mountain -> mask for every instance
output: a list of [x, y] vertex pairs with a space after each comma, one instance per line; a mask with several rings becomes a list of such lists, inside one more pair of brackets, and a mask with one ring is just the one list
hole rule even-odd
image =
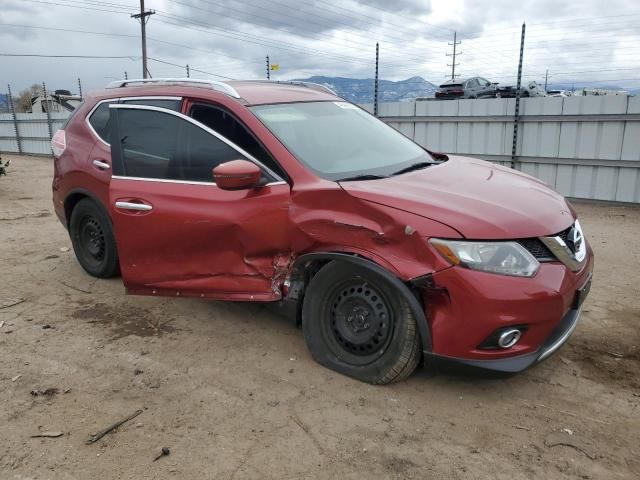
[[[437, 89], [437, 86], [425, 80], [422, 77], [416, 76], [408, 79], [399, 81], [379, 80], [379, 102], [393, 102], [414, 100], [417, 97], [432, 97]], [[373, 103], [374, 89], [374, 79], [359, 79], [344, 77], [313, 76], [305, 79], [295, 79], [298, 81], [306, 81], [325, 85], [334, 90], [340, 96], [354, 103]]]

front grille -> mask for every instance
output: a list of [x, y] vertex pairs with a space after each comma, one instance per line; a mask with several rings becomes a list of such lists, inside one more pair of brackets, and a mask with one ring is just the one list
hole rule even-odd
[[542, 261], [551, 261], [555, 260], [555, 258], [551, 251], [537, 238], [530, 238], [526, 239], [521, 239], [516, 241], [521, 245], [534, 256], [537, 260]]
[[[555, 256], [539, 238], [528, 238], [516, 240], [539, 261], [553, 261], [557, 260]], [[560, 237], [566, 244], [568, 235], [573, 225], [561, 232], [551, 236], [555, 237], [556, 236]]]
[[559, 236], [566, 244], [567, 242], [568, 235], [573, 226], [573, 225], [563, 231], [553, 236]]

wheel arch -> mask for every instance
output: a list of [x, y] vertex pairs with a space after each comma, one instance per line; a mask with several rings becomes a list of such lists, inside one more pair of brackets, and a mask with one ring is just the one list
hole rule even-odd
[[111, 220], [109, 213], [99, 198], [95, 194], [88, 190], [79, 188], [70, 191], [65, 198], [64, 203], [65, 222], [68, 230], [70, 224], [71, 214], [76, 205], [84, 198], [89, 198], [94, 201], [98, 207], [103, 209], [109, 219]]
[[315, 252], [302, 255], [296, 259], [292, 265], [289, 283], [289, 290], [285, 300], [295, 304], [295, 311], [296, 323], [300, 325], [302, 318], [302, 305], [306, 288], [312, 278], [323, 266], [332, 261], [348, 263], [367, 269], [379, 275], [393, 285], [407, 302], [416, 320], [422, 344], [423, 351], [432, 351], [432, 338], [424, 308], [416, 291], [411, 284], [407, 284], [390, 271], [371, 259], [355, 253], [333, 252]]

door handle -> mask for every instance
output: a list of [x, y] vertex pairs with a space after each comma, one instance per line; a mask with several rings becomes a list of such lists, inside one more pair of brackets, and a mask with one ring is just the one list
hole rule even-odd
[[147, 204], [137, 203], [122, 201], [115, 201], [115, 207], [119, 209], [126, 210], [146, 211], [150, 211], [154, 208], [152, 206]]
[[102, 170], [111, 168], [109, 167], [111, 166], [107, 163], [97, 159], [94, 159], [92, 163], [95, 166]]

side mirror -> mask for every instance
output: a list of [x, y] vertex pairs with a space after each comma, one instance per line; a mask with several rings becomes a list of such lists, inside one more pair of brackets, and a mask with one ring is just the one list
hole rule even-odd
[[257, 185], [260, 181], [262, 174], [261, 169], [253, 163], [246, 160], [234, 160], [219, 165], [213, 169], [213, 177], [216, 184], [219, 188], [226, 190], [235, 190], [248, 189]]

